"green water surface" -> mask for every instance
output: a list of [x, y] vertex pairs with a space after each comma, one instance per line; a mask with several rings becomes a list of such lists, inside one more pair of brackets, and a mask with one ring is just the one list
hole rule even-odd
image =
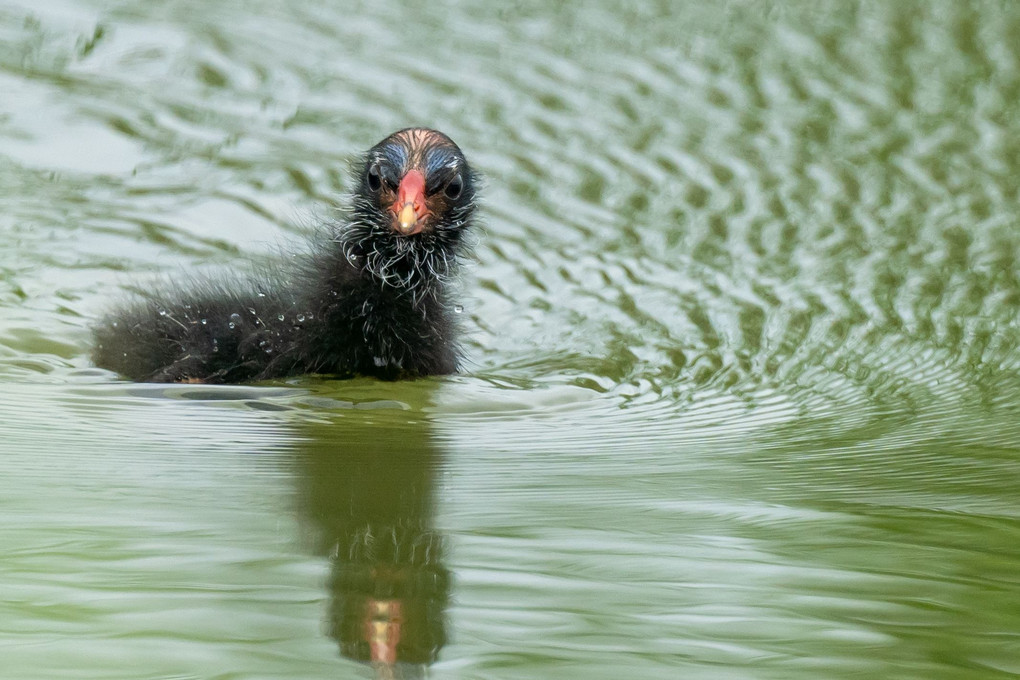
[[[375, 2], [0, 0], [0, 679], [284, 678], [987, 679], [1020, 678], [1020, 4], [1009, 2], [571, 3]], [[89, 365], [89, 324], [131, 288], [196, 270], [227, 271], [285, 256], [342, 202], [351, 157], [408, 124], [444, 129], [486, 177], [483, 228], [460, 292], [468, 360], [461, 376], [399, 383], [307, 377], [258, 386], [134, 385]], [[389, 634], [398, 663], [379, 661], [379, 639]]]

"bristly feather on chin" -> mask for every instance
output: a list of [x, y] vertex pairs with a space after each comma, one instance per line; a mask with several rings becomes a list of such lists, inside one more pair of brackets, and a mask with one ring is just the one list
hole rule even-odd
[[183, 286], [163, 286], [110, 315], [95, 330], [95, 362], [134, 380], [160, 382], [243, 382], [306, 373], [325, 373], [339, 376], [370, 375], [389, 379], [456, 372], [459, 359], [454, 318], [449, 298], [453, 276], [470, 247], [469, 236], [475, 216], [478, 180], [458, 147], [445, 134], [415, 127], [394, 133], [368, 151], [354, 170], [357, 183], [339, 222], [292, 267], [230, 283], [217, 279], [192, 280]]

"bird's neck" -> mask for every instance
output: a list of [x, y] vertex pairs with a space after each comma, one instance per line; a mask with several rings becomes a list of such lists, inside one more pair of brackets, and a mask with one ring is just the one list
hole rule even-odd
[[355, 241], [341, 241], [341, 252], [346, 264], [358, 273], [360, 280], [369, 282], [383, 294], [406, 302], [415, 308], [430, 302], [441, 302], [454, 271], [457, 258], [452, 254], [448, 254], [440, 247], [433, 247], [423, 244], [409, 242], [405, 245], [399, 241], [387, 248], [366, 248], [362, 243]]
[[[335, 365], [324, 364], [330, 371], [341, 373], [351, 372], [392, 378], [404, 373], [417, 374], [448, 373], [456, 370], [457, 354], [454, 339], [455, 325], [448, 302], [449, 286], [444, 279], [422, 275], [420, 271], [408, 271], [409, 262], [403, 260], [391, 261], [383, 276], [373, 269], [371, 260], [365, 256], [343, 255], [326, 274], [322, 298], [330, 301], [322, 307], [315, 346], [328, 349], [338, 345], [358, 348]], [[338, 354], [324, 350], [319, 353], [327, 362]]]

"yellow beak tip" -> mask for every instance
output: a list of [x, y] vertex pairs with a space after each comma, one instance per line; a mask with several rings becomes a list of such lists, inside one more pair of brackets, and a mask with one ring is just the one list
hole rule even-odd
[[417, 217], [412, 203], [406, 203], [400, 211], [398, 217], [399, 224], [402, 231], [408, 231], [416, 224]]

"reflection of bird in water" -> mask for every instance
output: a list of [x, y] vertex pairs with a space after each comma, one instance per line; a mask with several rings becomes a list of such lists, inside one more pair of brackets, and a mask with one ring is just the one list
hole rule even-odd
[[444, 134], [428, 129], [408, 129], [394, 133], [366, 152], [347, 217], [313, 247], [313, 253], [276, 271], [260, 272], [239, 286], [217, 280], [194, 281], [180, 289], [155, 289], [132, 305], [109, 316], [96, 329], [95, 363], [135, 380], [158, 382], [242, 382], [312, 372], [347, 376], [358, 374], [387, 378], [450, 373], [457, 369], [456, 325], [447, 284], [466, 248], [465, 239], [475, 212], [475, 177], [460, 149]]
[[[449, 574], [439, 561], [442, 555], [441, 537], [421, 525], [400, 531], [390, 530], [379, 536], [353, 535], [347, 556], [335, 554], [330, 587], [333, 597], [330, 615], [330, 634], [339, 641], [342, 655], [352, 659], [370, 662], [383, 677], [390, 677], [400, 663], [403, 675], [394, 677], [418, 677], [409, 673], [434, 662], [439, 650], [445, 642], [443, 612], [449, 593]], [[347, 541], [342, 537], [337, 547]]]
[[408, 424], [406, 411], [389, 423], [381, 411], [352, 411], [351, 416], [325, 426], [316, 426], [301, 451], [303, 515], [314, 525], [321, 551], [331, 554], [329, 633], [338, 642], [342, 656], [373, 665], [379, 678], [424, 678], [425, 668], [435, 661], [446, 640], [444, 613], [450, 594], [450, 574], [443, 564], [443, 537], [433, 528], [435, 468], [439, 458], [429, 438], [428, 423], [419, 419]]

